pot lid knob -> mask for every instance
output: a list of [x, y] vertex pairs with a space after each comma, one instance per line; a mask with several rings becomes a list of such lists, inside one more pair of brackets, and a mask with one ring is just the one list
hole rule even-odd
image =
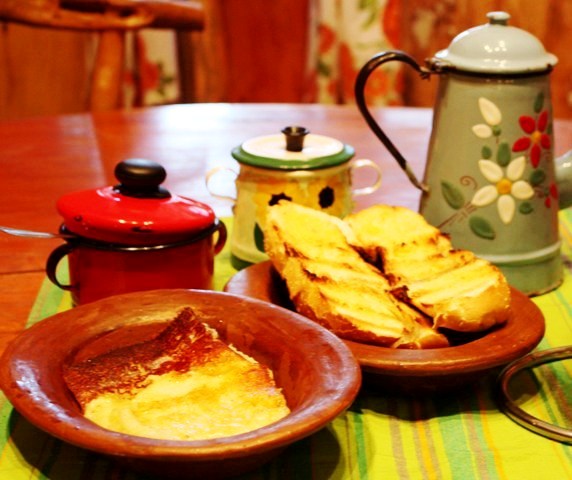
[[506, 12], [500, 11], [495, 11], [491, 12], [489, 12], [486, 16], [489, 20], [489, 24], [494, 25], [508, 25], [508, 20], [510, 19], [510, 15]]
[[160, 186], [166, 178], [166, 171], [163, 166], [150, 160], [136, 158], [134, 159], [128, 159], [117, 164], [114, 171], [115, 176], [120, 183], [113, 189], [124, 195], [139, 198], [169, 198], [171, 195], [168, 190]]
[[288, 126], [281, 130], [286, 138], [286, 150], [293, 152], [300, 152], [303, 150], [304, 140], [305, 136], [310, 133], [308, 129], [304, 127], [298, 126]]

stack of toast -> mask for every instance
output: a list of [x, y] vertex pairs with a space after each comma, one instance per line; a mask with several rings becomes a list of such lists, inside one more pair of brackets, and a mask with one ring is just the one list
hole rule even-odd
[[270, 206], [264, 233], [265, 249], [275, 268], [286, 283], [290, 297], [298, 312], [316, 321], [345, 339], [394, 348], [433, 348], [449, 346], [447, 331], [468, 332], [482, 332], [505, 322], [510, 314], [510, 289], [504, 277], [497, 267], [465, 250], [454, 249], [448, 237], [426, 222], [421, 215], [402, 207], [378, 205], [351, 215], [343, 220], [313, 209], [282, 200], [278, 205]]

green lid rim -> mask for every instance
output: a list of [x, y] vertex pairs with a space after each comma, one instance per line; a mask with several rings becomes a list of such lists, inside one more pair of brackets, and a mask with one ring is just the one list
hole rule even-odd
[[338, 153], [331, 155], [309, 159], [291, 160], [286, 160], [254, 155], [243, 150], [241, 146], [234, 148], [231, 153], [233, 157], [240, 163], [265, 169], [290, 171], [291, 170], [312, 170], [337, 166], [350, 160], [355, 154], [354, 148], [348, 145], [344, 144], [343, 149]]

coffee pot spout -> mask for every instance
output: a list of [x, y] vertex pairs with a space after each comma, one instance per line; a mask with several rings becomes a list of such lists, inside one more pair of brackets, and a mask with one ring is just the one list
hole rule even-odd
[[564, 209], [572, 206], [572, 149], [563, 155], [555, 159], [556, 179], [559, 192], [559, 208]]

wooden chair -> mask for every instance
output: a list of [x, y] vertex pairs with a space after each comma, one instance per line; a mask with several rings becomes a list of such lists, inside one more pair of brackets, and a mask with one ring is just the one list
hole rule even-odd
[[145, 28], [170, 29], [178, 31], [195, 31], [204, 29], [204, 15], [202, 3], [198, 1], [174, 0], [0, 0], [0, 22], [12, 22], [44, 28], [98, 32], [99, 40], [91, 80], [89, 96], [89, 109], [96, 111], [115, 109], [121, 106], [123, 71], [125, 60], [125, 44], [127, 32]]

